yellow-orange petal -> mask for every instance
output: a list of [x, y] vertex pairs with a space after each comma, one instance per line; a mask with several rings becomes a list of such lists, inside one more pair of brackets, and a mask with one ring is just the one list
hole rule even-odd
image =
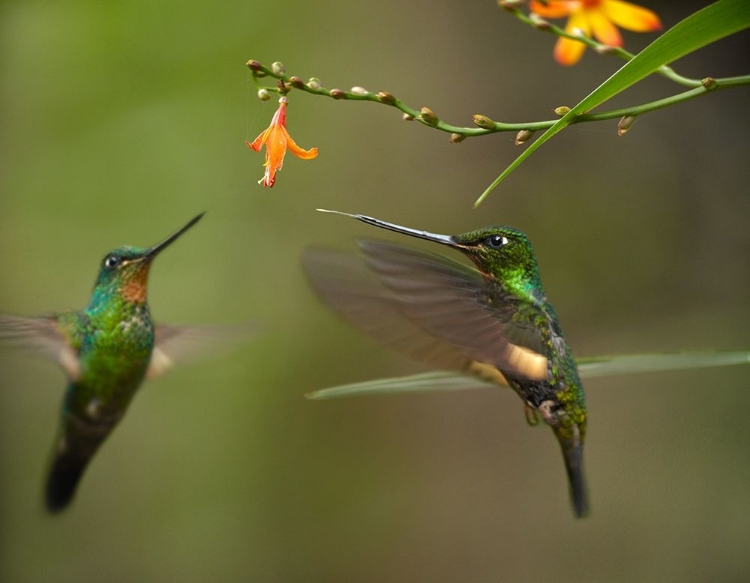
[[271, 128], [265, 130], [259, 135], [257, 137], [252, 143], [246, 141], [246, 145], [250, 148], [257, 152], [262, 148], [266, 141]]
[[625, 29], [637, 32], [644, 32], [660, 30], [662, 27], [659, 17], [651, 10], [620, 0], [603, 0], [601, 8], [609, 20], [618, 26]]
[[287, 139], [287, 147], [289, 151], [297, 157], [304, 160], [308, 160], [316, 158], [318, 154], [318, 148], [314, 147], [308, 150], [306, 150], [298, 146], [285, 128], [283, 128], [285, 134]]
[[[581, 58], [586, 46], [582, 42], [562, 37], [557, 40], [554, 50], [554, 57], [557, 62], [563, 65], [568, 66], [576, 64]], [[566, 25], [565, 29], [570, 35], [577, 29], [581, 31], [586, 35], [590, 35], [590, 30], [588, 21], [582, 13], [576, 13], [571, 16]]]
[[569, 15], [576, 7], [581, 2], [573, 2], [566, 0], [550, 0], [547, 5], [543, 4], [537, 0], [532, 0], [529, 5], [530, 11], [544, 18], [563, 18]]
[[586, 13], [589, 24], [595, 37], [602, 43], [609, 46], [619, 47], [622, 46], [622, 38], [620, 33], [614, 24], [610, 21], [602, 10], [598, 9], [592, 9]]

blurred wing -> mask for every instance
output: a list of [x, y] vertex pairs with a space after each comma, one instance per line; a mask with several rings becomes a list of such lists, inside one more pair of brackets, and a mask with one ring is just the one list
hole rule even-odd
[[579, 375], [583, 378], [593, 378], [626, 374], [724, 366], [750, 363], [750, 352], [746, 351], [736, 352], [686, 352], [667, 354], [647, 354], [592, 357], [577, 359]]
[[395, 297], [368, 272], [359, 258], [351, 254], [324, 249], [308, 249], [303, 253], [302, 264], [312, 286], [324, 302], [350, 324], [362, 330], [379, 342], [414, 359], [437, 368], [461, 370], [467, 366], [469, 360], [450, 344], [420, 329], [403, 315]]
[[176, 364], [180, 364], [213, 358], [224, 352], [232, 349], [247, 341], [252, 336], [252, 327], [247, 324], [235, 326], [183, 326], [157, 325], [155, 332], [155, 343], [146, 377], [150, 379], [160, 376]]
[[[739, 351], [737, 352], [705, 352], [662, 354], [629, 355], [581, 358], [577, 362], [581, 377], [592, 378], [626, 374], [652, 372], [746, 364], [750, 364], [750, 351]], [[354, 396], [403, 393], [434, 392], [490, 388], [498, 388], [498, 383], [455, 372], [447, 372], [439, 371], [402, 377], [385, 379], [342, 385], [309, 393], [306, 398], [319, 400]]]
[[437, 371], [402, 377], [390, 378], [351, 384], [342, 385], [313, 392], [307, 394], [305, 398], [317, 400], [366, 395], [393, 394], [452, 391], [486, 388], [497, 388], [496, 384], [474, 377], [452, 372]]
[[531, 380], [547, 380], [547, 359], [542, 354], [542, 337], [533, 325], [519, 322], [514, 318], [520, 310], [535, 311], [546, 320], [547, 316], [535, 305], [506, 296], [498, 289], [489, 289], [481, 275], [475, 270], [440, 256], [421, 252], [389, 243], [365, 241], [360, 243], [367, 264], [382, 283], [392, 293], [399, 311], [416, 326], [431, 335], [447, 342], [470, 360], [493, 364], [500, 370]]
[[74, 381], [78, 379], [80, 372], [77, 348], [79, 344], [71, 318], [77, 318], [74, 313], [58, 320], [58, 316], [26, 317], [7, 315], [0, 315], [0, 345], [22, 350], [40, 356], [54, 360], [61, 366], [70, 379]]

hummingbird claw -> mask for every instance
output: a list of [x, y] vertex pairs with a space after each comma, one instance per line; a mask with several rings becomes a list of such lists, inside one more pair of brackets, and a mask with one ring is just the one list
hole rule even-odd
[[526, 419], [528, 425], [533, 427], [538, 425], [540, 421], [538, 413], [531, 405], [525, 404], [524, 410]]

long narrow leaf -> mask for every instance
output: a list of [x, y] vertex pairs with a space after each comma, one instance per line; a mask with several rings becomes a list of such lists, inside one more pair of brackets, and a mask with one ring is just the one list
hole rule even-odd
[[660, 67], [716, 41], [750, 27], [750, 0], [720, 0], [687, 17], [662, 35], [622, 67], [572, 109], [533, 143], [507, 168], [496, 179], [482, 194], [475, 203], [475, 209], [497, 185], [525, 160], [551, 138], [573, 122], [576, 117], [593, 109], [659, 69]]
[[[667, 354], [650, 354], [588, 357], [577, 360], [580, 376], [584, 378], [594, 378], [627, 374], [713, 367], [746, 364], [750, 364], [750, 351], [739, 351], [735, 352], [687, 352]], [[389, 378], [343, 385], [309, 393], [306, 398], [318, 400], [356, 396], [450, 391], [499, 388], [497, 384], [458, 372], [436, 371], [403, 377]]]

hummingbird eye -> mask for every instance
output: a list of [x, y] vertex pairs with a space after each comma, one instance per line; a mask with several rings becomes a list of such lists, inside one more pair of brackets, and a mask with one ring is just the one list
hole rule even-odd
[[118, 257], [113, 255], [111, 255], [106, 258], [104, 263], [106, 267], [111, 269], [117, 267], [121, 262], [121, 258]]
[[508, 240], [507, 237], [499, 235], [493, 235], [487, 238], [486, 243], [489, 247], [493, 248], [498, 249], [508, 244]]

